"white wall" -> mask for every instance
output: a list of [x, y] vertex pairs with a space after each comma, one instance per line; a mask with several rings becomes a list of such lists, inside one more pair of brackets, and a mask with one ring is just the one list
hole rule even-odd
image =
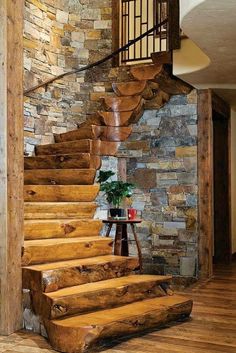
[[180, 20], [182, 21], [185, 15], [191, 11], [194, 8], [205, 1], [206, 0], [181, 0], [180, 3]]
[[231, 192], [232, 202], [232, 253], [236, 253], [236, 111], [232, 111], [231, 116], [231, 183], [232, 183], [231, 187], [232, 193]]

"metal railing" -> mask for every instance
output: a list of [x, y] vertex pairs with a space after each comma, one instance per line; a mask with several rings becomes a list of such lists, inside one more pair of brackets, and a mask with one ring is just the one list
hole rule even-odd
[[[152, 32], [141, 41], [127, 48], [121, 55], [120, 59], [121, 63], [127, 63], [150, 60], [152, 53], [163, 52], [167, 52], [175, 48], [172, 47], [172, 33], [175, 33], [176, 29], [176, 24], [179, 28], [178, 10], [178, 3], [174, 0], [118, 0], [120, 3], [120, 45], [124, 46], [129, 43], [135, 38], [141, 35], [154, 26], [158, 26], [158, 30]], [[160, 25], [165, 18], [167, 21], [164, 25]], [[175, 17], [173, 22], [173, 16]]]
[[26, 95], [42, 87], [47, 86], [55, 81], [63, 78], [66, 76], [82, 72], [91, 69], [104, 63], [112, 59], [117, 56], [121, 53], [125, 51], [133, 45], [140, 41], [151, 34], [152, 33], [159, 30], [161, 27], [166, 25], [167, 23], [167, 19], [164, 19], [161, 23], [157, 24], [151, 28], [147, 31], [143, 33], [135, 39], [131, 40], [127, 44], [116, 50], [102, 59], [95, 62], [87, 65], [80, 68], [69, 71], [62, 74], [49, 79], [34, 86], [24, 91], [24, 95]]

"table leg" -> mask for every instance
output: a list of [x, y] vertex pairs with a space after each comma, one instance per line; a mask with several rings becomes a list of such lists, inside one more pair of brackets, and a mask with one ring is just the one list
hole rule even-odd
[[122, 256], [129, 256], [128, 238], [127, 229], [127, 224], [122, 224], [122, 237], [121, 252]]
[[111, 222], [109, 225], [108, 223], [108, 228], [106, 233], [106, 237], [109, 237], [112, 227], [113, 224]]
[[114, 251], [114, 255], [116, 255], [121, 256], [122, 254], [122, 224], [116, 224], [116, 231], [115, 238]]
[[137, 248], [139, 260], [140, 269], [140, 273], [144, 272], [143, 271], [143, 266], [142, 255], [140, 243], [138, 239], [138, 237], [136, 233], [135, 226], [135, 225], [131, 223], [131, 226], [135, 240]]

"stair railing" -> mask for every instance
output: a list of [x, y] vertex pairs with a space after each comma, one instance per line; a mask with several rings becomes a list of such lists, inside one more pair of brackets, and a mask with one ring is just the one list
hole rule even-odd
[[27, 95], [38, 89], [42, 87], [46, 87], [50, 84], [57, 80], [64, 78], [66, 76], [76, 74], [84, 71], [89, 70], [106, 62], [112, 59], [117, 56], [121, 53], [125, 51], [136, 43], [140, 41], [144, 38], [157, 31], [168, 23], [168, 19], [166, 18], [160, 23], [156, 24], [150, 29], [149, 29], [140, 35], [136, 38], [131, 40], [120, 48], [114, 51], [110, 54], [99, 60], [95, 62], [82, 67], [64, 73], [49, 79], [30, 88], [24, 91], [24, 95]]

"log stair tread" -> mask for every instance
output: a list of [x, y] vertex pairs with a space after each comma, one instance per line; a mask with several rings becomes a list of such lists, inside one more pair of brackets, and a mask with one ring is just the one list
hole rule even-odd
[[149, 299], [137, 302], [119, 307], [90, 313], [84, 315], [74, 316], [59, 320], [52, 321], [53, 325], [64, 327], [79, 328], [83, 326], [100, 325], [105, 325], [110, 324], [117, 321], [124, 320], [131, 320], [132, 316], [137, 317], [137, 314], [140, 318], [146, 314], [151, 313], [156, 310], [161, 311], [166, 308], [172, 308], [170, 307], [188, 302], [190, 305], [192, 301], [182, 296], [175, 295], [171, 296], [167, 296], [159, 298]]
[[77, 184], [82, 185], [92, 185], [94, 182], [96, 171], [95, 169], [34, 169], [29, 170], [25, 170], [24, 175], [24, 184], [27, 185], [75, 185]]
[[95, 202], [24, 202], [24, 215], [25, 219], [51, 219], [74, 218], [78, 219], [87, 218], [93, 218], [95, 211], [97, 206]]
[[98, 236], [100, 231], [102, 227], [102, 221], [94, 219], [85, 219], [87, 220], [79, 219], [62, 219], [57, 220], [24, 220], [24, 234], [25, 240], [45, 239], [52, 238], [60, 238], [77, 237]]
[[180, 296], [175, 295], [143, 300], [119, 307], [102, 310], [96, 312], [54, 320], [46, 320], [45, 323], [50, 341], [54, 349], [64, 352], [73, 353], [83, 353], [95, 345], [97, 346], [99, 340], [101, 341], [122, 336], [127, 336], [134, 333], [161, 326], [175, 320], [189, 316], [192, 308], [192, 301]]
[[160, 284], [166, 282], [170, 282], [173, 276], [167, 276], [145, 275], [131, 275], [128, 276], [112, 279], [102, 281], [93, 283], [89, 283], [81, 285], [71, 287], [59, 290], [45, 295], [50, 298], [55, 299], [83, 293], [101, 291], [101, 290], [110, 289], [131, 284], [141, 283], [153, 281]]
[[55, 139], [55, 142], [58, 143], [70, 141], [74, 141], [84, 139], [94, 139], [92, 140], [100, 139], [103, 141], [109, 141], [120, 142], [125, 140], [128, 138], [132, 131], [132, 127], [115, 127], [105, 126], [91, 125], [87, 127], [82, 127], [76, 130], [56, 135], [54, 135]]
[[88, 153], [71, 153], [71, 150], [68, 154], [48, 155], [44, 155], [29, 157], [24, 158], [24, 170], [37, 169], [84, 169], [88, 168], [99, 169], [101, 165], [101, 160], [99, 156]]
[[99, 191], [100, 187], [97, 183], [92, 185], [24, 185], [24, 198], [25, 202], [90, 202], [94, 201]]
[[42, 263], [47, 262], [52, 262], [64, 260], [70, 260], [74, 259], [98, 256], [112, 254], [112, 245], [113, 241], [111, 238], [107, 238], [98, 236], [96, 237], [90, 237], [70, 238], [33, 240], [24, 240], [22, 261], [22, 265], [25, 266], [32, 264]]
[[89, 258], [70, 260], [62, 261], [51, 263], [38, 264], [31, 266], [27, 266], [23, 267], [24, 269], [38, 272], [47, 271], [65, 268], [74, 267], [80, 267], [93, 265], [97, 264], [97, 265], [101, 264], [106, 266], [107, 263], [112, 262], [117, 262], [128, 261], [132, 262], [134, 260], [137, 264], [137, 258], [135, 257], [128, 257], [113, 255], [108, 255], [104, 256], [101, 256]]
[[48, 293], [43, 295], [41, 303], [37, 303], [37, 299], [35, 301], [43, 314], [43, 316], [52, 319], [63, 317], [80, 313], [89, 312], [122, 305], [144, 299], [158, 297], [162, 297], [166, 295], [165, 290], [159, 285], [165, 284], [171, 280], [171, 276], [138, 275], [131, 275], [122, 277], [105, 280], [98, 282], [91, 283], [65, 288], [54, 292]]
[[35, 146], [35, 152], [36, 156], [45, 155], [52, 155], [71, 154], [71, 150], [75, 153], [89, 153], [95, 155], [115, 155], [119, 146], [119, 142], [109, 141], [101, 141], [100, 139], [96, 140], [86, 139], [81, 140], [77, 140], [50, 144]]

